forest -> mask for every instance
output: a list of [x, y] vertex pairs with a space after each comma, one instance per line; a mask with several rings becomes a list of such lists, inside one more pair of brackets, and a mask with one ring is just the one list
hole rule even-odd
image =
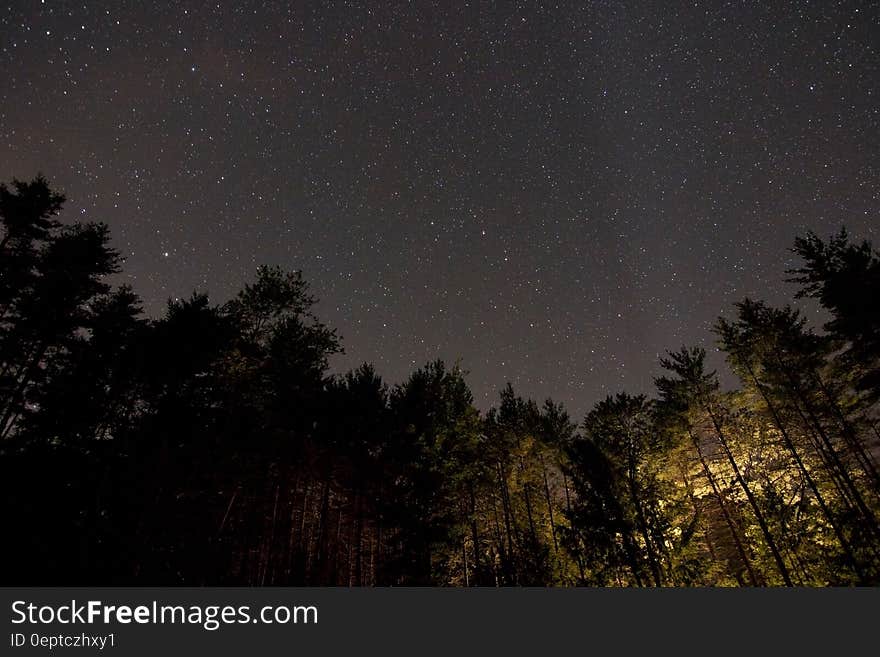
[[[343, 375], [330, 372], [329, 359], [342, 348], [340, 337], [313, 313], [315, 301], [301, 273], [265, 266], [232, 300], [216, 305], [203, 292], [169, 303], [162, 317], [145, 317], [135, 290], [111, 283], [123, 264], [105, 224], [60, 221], [64, 197], [40, 177], [0, 186], [0, 496], [4, 526], [0, 577], [5, 585], [604, 586], [859, 586], [880, 584], [880, 430], [876, 424], [880, 394], [880, 255], [869, 242], [853, 240], [843, 231], [829, 237], [806, 233], [791, 246], [800, 264], [787, 273], [794, 297], [822, 305], [828, 322], [812, 328], [798, 310], [744, 298], [715, 328], [705, 345], [670, 350], [651, 395], [620, 393], [596, 403], [583, 419], [571, 418], [559, 403], [522, 398], [509, 384], [488, 412], [477, 410], [463, 370], [439, 360], [425, 364], [400, 384], [387, 384], [369, 363]], [[721, 348], [739, 387], [729, 390], [705, 364], [706, 348]]]

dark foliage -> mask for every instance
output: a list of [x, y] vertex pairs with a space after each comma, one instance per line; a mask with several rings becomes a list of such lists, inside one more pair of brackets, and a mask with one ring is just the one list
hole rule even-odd
[[404, 383], [389, 388], [369, 363], [340, 377], [329, 374], [330, 357], [341, 350], [339, 337], [312, 314], [315, 301], [300, 273], [265, 267], [233, 300], [217, 306], [202, 292], [169, 303], [163, 317], [145, 318], [134, 290], [109, 284], [122, 263], [103, 224], [63, 224], [56, 219], [64, 200], [41, 178], [0, 188], [0, 483], [6, 532], [0, 566], [5, 584], [550, 586], [839, 585], [880, 583], [880, 483], [876, 418], [880, 361], [880, 256], [866, 243], [852, 245], [844, 232], [826, 242], [809, 234], [794, 245], [805, 264], [795, 272], [801, 295], [815, 297], [832, 315], [823, 335], [812, 331], [797, 311], [745, 299], [732, 320], [719, 320], [715, 333], [742, 388], [724, 392], [715, 373], [705, 371], [703, 348], [683, 348], [662, 359], [656, 399], [620, 393], [596, 404], [578, 428], [559, 404], [522, 399], [508, 383], [495, 409], [479, 414], [462, 370], [437, 360], [413, 372]]

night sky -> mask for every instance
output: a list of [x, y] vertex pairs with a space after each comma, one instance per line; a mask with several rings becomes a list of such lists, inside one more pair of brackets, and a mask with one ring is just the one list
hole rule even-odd
[[578, 419], [593, 402], [620, 389], [647, 393], [662, 351], [688, 343], [710, 345], [713, 320], [746, 294], [783, 304], [794, 293], [783, 272], [795, 263], [788, 248], [807, 228], [826, 236], [845, 224], [855, 237], [873, 239], [880, 209], [880, 21], [877, 3], [562, 2], [548, 5], [450, 3], [172, 3], [168, 2], [6, 2], [0, 13], [0, 180], [31, 179], [39, 170], [68, 195], [65, 218], [107, 222], [125, 259], [125, 277], [156, 316], [169, 298], [207, 289], [217, 303], [228, 299], [264, 263], [302, 270], [320, 300], [318, 315], [341, 334], [347, 354], [333, 361], [337, 371], [371, 360], [391, 383], [433, 358], [461, 359], [479, 407], [487, 409], [507, 380], [523, 395], [562, 400]]

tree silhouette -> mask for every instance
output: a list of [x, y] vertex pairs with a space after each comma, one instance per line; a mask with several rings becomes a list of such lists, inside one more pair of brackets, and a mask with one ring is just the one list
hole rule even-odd
[[217, 305], [202, 291], [169, 302], [161, 317], [145, 317], [134, 289], [110, 284], [122, 263], [104, 223], [63, 223], [60, 213], [65, 198], [39, 178], [0, 187], [0, 511], [16, 535], [3, 543], [0, 571], [8, 584], [567, 586], [877, 585], [880, 581], [880, 432], [876, 427], [880, 346], [877, 305], [880, 258], [868, 243], [852, 244], [844, 232], [824, 242], [811, 233], [794, 244], [805, 264], [794, 272], [800, 295], [815, 298], [831, 315], [823, 333], [812, 329], [797, 310], [745, 299], [715, 325], [715, 337], [741, 387], [723, 391], [715, 372], [706, 372], [704, 348], [683, 348], [664, 357], [653, 395], [621, 393], [596, 402], [578, 427], [559, 403], [522, 398], [508, 382], [493, 409], [477, 410], [462, 367], [433, 360], [390, 387], [369, 362], [346, 374], [331, 373], [331, 358], [342, 351], [341, 338], [313, 313], [316, 301], [301, 273], [263, 266], [235, 297]]
[[825, 327], [831, 337], [839, 340], [846, 345], [842, 360], [858, 373], [857, 387], [870, 391], [875, 401], [880, 392], [880, 257], [868, 241], [852, 244], [844, 228], [825, 242], [812, 232], [796, 239], [793, 251], [803, 259], [805, 265], [789, 272], [794, 275], [790, 280], [801, 285], [797, 297], [815, 297], [833, 316]]

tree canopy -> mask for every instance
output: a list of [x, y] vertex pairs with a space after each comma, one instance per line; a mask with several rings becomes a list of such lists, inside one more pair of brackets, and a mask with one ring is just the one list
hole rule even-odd
[[170, 302], [160, 317], [145, 317], [135, 290], [112, 282], [123, 264], [104, 223], [64, 223], [59, 217], [65, 199], [41, 177], [0, 187], [0, 482], [7, 533], [0, 564], [6, 584], [570, 586], [784, 586], [877, 585], [880, 581], [880, 433], [877, 428], [880, 364], [880, 256], [868, 242], [853, 243], [844, 231], [826, 240], [810, 233], [793, 244], [802, 264], [792, 272], [796, 298], [813, 297], [831, 317], [820, 332], [796, 310], [746, 298], [715, 325], [714, 338], [741, 385], [726, 391], [705, 364], [705, 346], [668, 351], [652, 395], [621, 392], [598, 402], [578, 425], [558, 402], [524, 399], [507, 383], [494, 407], [482, 414], [475, 406], [465, 371], [440, 360], [428, 362], [399, 384], [387, 384], [369, 362], [343, 375], [331, 372], [329, 359], [343, 348], [340, 337], [314, 314], [315, 299], [301, 273], [263, 266], [232, 300], [216, 305], [204, 291]]

